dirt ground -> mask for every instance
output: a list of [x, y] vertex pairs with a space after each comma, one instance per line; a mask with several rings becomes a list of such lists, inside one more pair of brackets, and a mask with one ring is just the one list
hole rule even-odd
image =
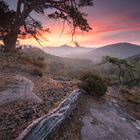
[[[32, 65], [28, 64], [24, 65], [26, 64], [17, 56], [13, 56], [9, 55], [4, 54], [6, 55], [0, 55], [0, 60], [1, 58], [0, 65], [0, 94], [7, 90], [8, 88], [13, 86], [15, 89], [13, 90], [14, 96], [16, 93], [18, 87], [19, 89], [17, 82], [14, 82], [13, 76], [14, 77], [18, 75], [19, 75], [26, 78], [27, 79], [33, 83], [33, 94], [43, 101], [44, 102], [33, 102], [30, 100], [18, 100], [10, 101], [10, 98], [8, 98], [8, 95], [5, 97], [9, 99], [4, 103], [0, 104], [0, 140], [15, 140], [16, 137], [34, 120], [46, 114], [51, 110], [54, 108], [66, 97], [76, 88], [76, 83], [73, 81], [66, 81], [60, 80], [62, 81], [52, 79], [49, 75], [45, 74], [42, 77], [38, 76], [32, 74], [32, 72], [36, 67]], [[27, 88], [25, 89], [31, 89], [29, 88], [31, 87]], [[13, 84], [17, 84], [16, 86]]]

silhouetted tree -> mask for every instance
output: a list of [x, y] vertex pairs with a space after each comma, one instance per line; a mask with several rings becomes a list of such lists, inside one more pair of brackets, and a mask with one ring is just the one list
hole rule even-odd
[[16, 1], [18, 2], [14, 1], [17, 5], [17, 7], [15, 11], [9, 9], [8, 5], [3, 1], [0, 1], [0, 19], [1, 17], [0, 24], [0, 39], [2, 39], [5, 46], [6, 51], [11, 51], [15, 49], [16, 42], [18, 37], [24, 37], [28, 35], [29, 35], [33, 36], [39, 43], [38, 36], [39, 36], [41, 35], [40, 31], [48, 31], [49, 33], [49, 29], [44, 30], [42, 25], [40, 21], [35, 20], [33, 17], [33, 11], [39, 14], [43, 14], [47, 15], [50, 19], [61, 19], [68, 22], [69, 24], [73, 25], [73, 34], [78, 26], [82, 31], [87, 31], [87, 32], [92, 29], [91, 28], [88, 23], [86, 18], [84, 17], [88, 16], [86, 14], [81, 12], [79, 8], [86, 6], [92, 6], [93, 4], [93, 0], [18, 0]]
[[122, 66], [123, 66], [129, 70], [133, 72], [134, 71], [136, 71], [135, 66], [131, 64], [125, 59], [120, 59], [115, 57], [105, 56], [104, 58], [103, 56], [102, 64], [109, 63], [117, 66], [119, 70], [119, 76], [118, 74], [120, 85], [122, 82], [121, 83], [122, 70]]

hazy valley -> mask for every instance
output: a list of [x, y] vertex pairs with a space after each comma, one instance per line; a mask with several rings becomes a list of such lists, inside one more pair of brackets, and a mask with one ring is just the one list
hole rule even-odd
[[87, 59], [91, 60], [95, 62], [100, 62], [102, 58], [103, 57], [108, 55], [114, 57], [123, 58], [127, 58], [135, 55], [140, 53], [140, 46], [138, 45], [127, 43], [116, 43], [118, 44], [113, 44], [97, 48], [92, 48], [80, 47], [70, 47], [72, 46], [65, 45], [58, 47], [47, 47], [42, 49], [47, 53], [54, 55], [61, 56], [61, 57], [78, 58]]

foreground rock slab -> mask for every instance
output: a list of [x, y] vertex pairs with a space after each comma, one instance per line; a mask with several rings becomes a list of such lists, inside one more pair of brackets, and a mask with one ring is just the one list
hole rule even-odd
[[88, 103], [87, 108], [87, 112], [82, 118], [83, 127], [81, 129], [81, 136], [82, 140], [140, 140], [140, 121], [137, 120], [132, 117], [123, 111], [121, 109], [115, 100], [109, 101], [107, 102], [106, 100], [105, 102], [100, 104], [96, 102], [96, 103], [91, 99], [87, 99]]
[[1, 92], [0, 93], [0, 105], [11, 102], [24, 100], [25, 101], [29, 101], [37, 103], [41, 103], [43, 102], [42, 99], [40, 99], [34, 92], [33, 94], [33, 89], [34, 85], [32, 81], [23, 76], [19, 75], [15, 75], [17, 76], [13, 77], [13, 81], [11, 81], [11, 84], [9, 84], [8, 88], [5, 90]]
[[52, 134], [54, 130], [64, 122], [64, 121], [69, 115], [75, 107], [77, 103], [79, 96], [80, 98], [81, 93], [82, 92], [78, 89], [72, 92], [68, 98], [67, 98], [53, 111], [51, 113], [40, 118], [35, 121], [23, 131], [23, 133], [16, 139], [19, 140], [47, 140], [50, 134]]

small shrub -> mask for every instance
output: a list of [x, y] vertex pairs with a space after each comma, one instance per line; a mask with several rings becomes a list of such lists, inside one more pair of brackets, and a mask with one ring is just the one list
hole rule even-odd
[[106, 94], [107, 90], [107, 86], [105, 82], [100, 76], [96, 75], [93, 73], [85, 73], [87, 74], [83, 74], [80, 79], [82, 81], [80, 85], [81, 88], [85, 90], [88, 94], [98, 96], [104, 96]]
[[128, 86], [130, 88], [136, 87], [140, 87], [140, 78], [135, 78], [130, 80], [124, 81], [124, 85]]
[[35, 66], [38, 66], [40, 68], [44, 68], [45, 67], [44, 60], [36, 58], [37, 59], [32, 59], [31, 63]]
[[38, 69], [40, 68], [35, 68], [32, 72], [33, 75], [41, 77], [43, 76], [43, 74], [42, 70]]

